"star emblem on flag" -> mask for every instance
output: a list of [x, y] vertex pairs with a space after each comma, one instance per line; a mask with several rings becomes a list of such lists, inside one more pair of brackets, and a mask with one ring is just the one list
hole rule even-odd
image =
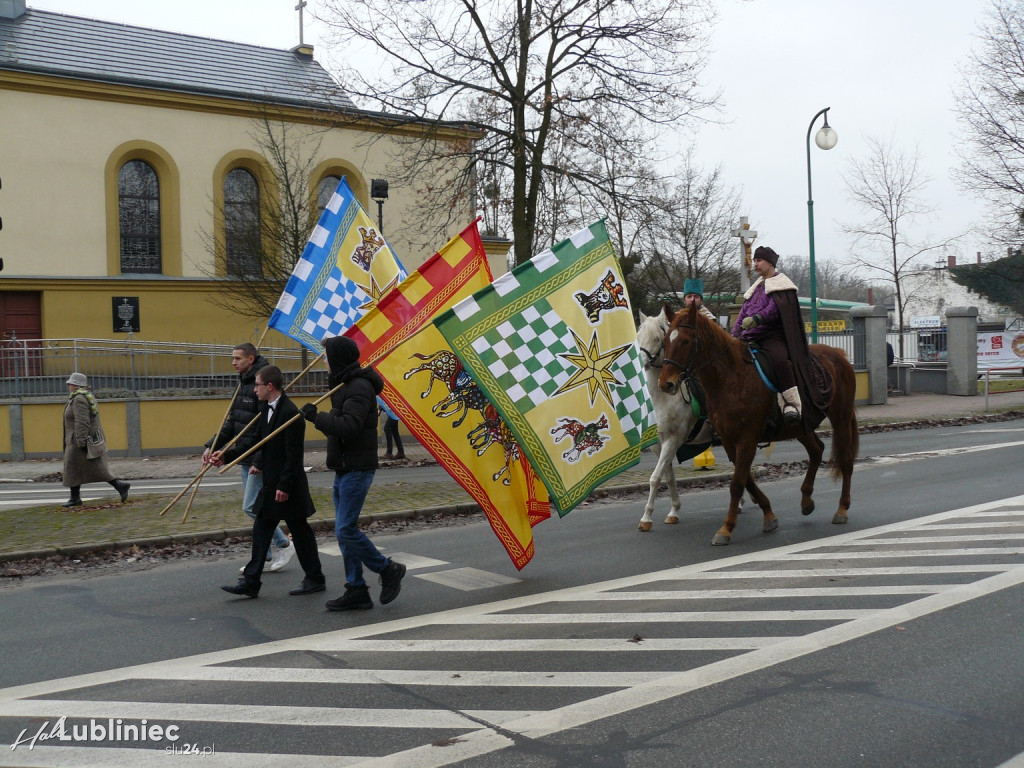
[[595, 403], [599, 390], [609, 404], [614, 406], [608, 384], [623, 385], [608, 368], [630, 347], [629, 343], [602, 354], [599, 347], [596, 330], [593, 334], [589, 345], [584, 342], [574, 330], [570, 328], [577, 348], [583, 354], [564, 353], [559, 356], [578, 368], [564, 384], [554, 393], [557, 395], [587, 384], [591, 406]]
[[370, 287], [364, 286], [358, 283], [355, 284], [370, 298], [366, 302], [359, 306], [359, 310], [367, 311], [371, 308], [377, 305], [380, 299], [394, 288], [400, 281], [401, 275], [396, 274], [389, 282], [382, 287], [378, 285], [375, 279], [371, 273]]

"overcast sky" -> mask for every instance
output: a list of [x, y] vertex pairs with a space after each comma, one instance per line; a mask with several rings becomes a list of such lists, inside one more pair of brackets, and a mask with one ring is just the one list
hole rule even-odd
[[[949, 173], [955, 165], [956, 126], [952, 92], [958, 68], [974, 45], [977, 26], [991, 0], [715, 0], [719, 16], [712, 42], [715, 52], [704, 78], [709, 90], [723, 90], [722, 125], [708, 125], [680, 142], [696, 141], [700, 160], [709, 167], [721, 163], [728, 182], [742, 191], [745, 211], [759, 234], [757, 244], [769, 244], [784, 256], [808, 254], [806, 139], [808, 125], [817, 111], [830, 106], [829, 121], [840, 137], [836, 148], [825, 153], [811, 146], [817, 260], [843, 260], [851, 250], [839, 227], [863, 218], [849, 200], [842, 180], [852, 159], [863, 157], [866, 136], [876, 137], [921, 154], [921, 168], [931, 180], [922, 197], [936, 212], [908, 231], [913, 240], [938, 240], [970, 230], [980, 216], [981, 204], [958, 190]], [[298, 42], [297, 0], [28, 0], [29, 7], [274, 47], [289, 48]], [[329, 62], [320, 24], [307, 12], [304, 36], [324, 64]], [[974, 260], [976, 251], [992, 252], [979, 235], [970, 233], [956, 251], [959, 260]], [[319, 0], [308, 0], [308, 10], [316, 11]]]

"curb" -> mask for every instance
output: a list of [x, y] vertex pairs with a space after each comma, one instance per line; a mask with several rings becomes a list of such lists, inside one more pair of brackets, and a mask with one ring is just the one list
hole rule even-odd
[[[245, 540], [251, 539], [252, 531], [251, 527], [149, 537], [122, 541], [104, 541], [84, 543], [38, 550], [22, 550], [0, 554], [0, 564], [32, 559], [43, 559], [56, 556], [71, 557], [87, 554], [131, 549], [135, 547], [157, 547], [175, 544], [190, 544], [234, 538]], [[395, 510], [361, 515], [359, 519], [360, 528], [365, 528], [376, 522], [386, 522], [396, 520], [427, 520], [446, 515], [457, 516], [483, 515], [482, 509], [474, 501], [415, 509]], [[648, 492], [649, 482], [600, 487], [588, 495], [588, 499], [599, 499]], [[731, 472], [713, 470], [706, 475], [677, 478], [676, 483], [678, 489], [715, 479], [727, 478]], [[330, 520], [319, 520], [310, 524], [315, 533], [334, 532], [334, 522]], [[755, 468], [760, 475], [762, 469]]]

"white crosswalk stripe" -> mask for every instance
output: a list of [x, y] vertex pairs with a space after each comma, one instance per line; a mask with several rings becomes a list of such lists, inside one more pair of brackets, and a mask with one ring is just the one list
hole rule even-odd
[[[229, 741], [204, 759], [203, 765], [249, 767], [285, 763], [322, 768], [329, 766], [446, 766], [510, 746], [516, 733], [536, 739], [646, 706], [864, 636], [1024, 582], [1024, 496], [864, 531], [599, 583], [361, 627], [0, 690], [0, 722], [16, 732], [63, 718], [78, 726], [90, 719], [176, 723], [199, 748], [212, 733]], [[58, 747], [49, 742], [0, 751], [0, 765], [148, 766], [166, 758], [165, 745], [70, 743]], [[274, 752], [247, 745], [256, 728], [284, 726], [300, 735]], [[251, 703], [251, 687], [269, 683], [302, 691], [298, 700]], [[453, 574], [450, 582], [487, 582], [487, 572], [453, 568], [419, 575]], [[326, 742], [346, 745], [342, 757], [302, 753], [301, 745]], [[427, 569], [450, 565], [439, 561], [394, 552], [395, 558]], [[374, 732], [357, 750], [348, 748], [355, 729]], [[509, 689], [517, 691], [516, 707], [502, 707]], [[980, 536], [979, 529], [1000, 529], [998, 536]], [[532, 660], [527, 669], [516, 665], [523, 657]]]

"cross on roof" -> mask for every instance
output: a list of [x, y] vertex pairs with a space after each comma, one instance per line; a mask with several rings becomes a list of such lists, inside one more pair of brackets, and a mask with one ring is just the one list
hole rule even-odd
[[299, 17], [299, 45], [304, 45], [303, 36], [303, 10], [307, 5], [307, 0], [300, 0], [294, 9], [298, 11]]

